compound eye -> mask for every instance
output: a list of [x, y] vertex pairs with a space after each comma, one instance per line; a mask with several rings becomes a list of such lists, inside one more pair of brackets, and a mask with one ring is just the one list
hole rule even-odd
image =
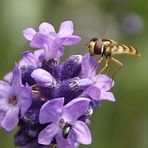
[[101, 39], [97, 39], [99, 40], [96, 42], [98, 50], [99, 49], [103, 48], [102, 47], [102, 40]]

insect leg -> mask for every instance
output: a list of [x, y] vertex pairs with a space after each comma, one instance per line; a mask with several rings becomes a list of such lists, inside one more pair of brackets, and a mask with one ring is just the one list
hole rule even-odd
[[98, 61], [99, 65], [103, 60], [104, 57], [100, 57], [102, 58]]
[[106, 63], [104, 67], [100, 70], [99, 74], [106, 70], [109, 66], [109, 59], [106, 59]]
[[112, 78], [114, 81], [115, 74], [118, 73], [123, 66], [123, 64], [119, 61], [116, 59], [112, 57], [110, 58], [116, 63], [120, 65], [120, 67], [114, 71], [113, 76], [112, 74]]

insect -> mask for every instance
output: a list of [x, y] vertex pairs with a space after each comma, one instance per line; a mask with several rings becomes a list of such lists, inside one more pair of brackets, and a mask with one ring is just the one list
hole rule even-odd
[[67, 123], [63, 128], [62, 133], [63, 136], [66, 140], [72, 128], [72, 125]]
[[116, 41], [108, 39], [101, 39], [93, 38], [89, 41], [88, 46], [88, 48], [91, 55], [101, 55], [101, 57], [99, 61], [97, 62], [100, 63], [103, 61], [104, 58], [106, 61], [105, 66], [101, 69], [99, 73], [101, 73], [108, 69], [111, 60], [120, 65], [120, 67], [114, 72], [113, 76], [114, 78], [115, 73], [116, 73], [122, 68], [123, 64], [118, 60], [113, 57], [114, 55], [121, 54], [126, 54], [139, 57], [140, 55], [140, 54], [136, 49], [131, 46], [126, 45], [117, 43]]

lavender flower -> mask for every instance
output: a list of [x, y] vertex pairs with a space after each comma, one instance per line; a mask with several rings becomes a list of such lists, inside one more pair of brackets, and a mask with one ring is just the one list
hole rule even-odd
[[42, 50], [38, 50], [33, 53], [32, 51], [27, 51], [23, 53], [23, 59], [19, 62], [19, 66], [22, 67], [23, 66], [27, 67], [31, 67], [35, 69], [36, 68], [41, 67], [43, 59], [44, 59], [44, 51]]
[[81, 63], [82, 67], [82, 78], [88, 78], [88, 81], [91, 81], [92, 83], [86, 90], [84, 93], [88, 95], [90, 95], [88, 96], [95, 100], [104, 100], [115, 101], [115, 99], [112, 93], [107, 91], [109, 91], [112, 87], [113, 87], [114, 83], [111, 78], [110, 78], [107, 76], [103, 74], [101, 74], [97, 75], [98, 68], [97, 64], [99, 63], [95, 60], [95, 58], [90, 56], [89, 54], [85, 54], [83, 58], [82, 65]]
[[27, 51], [23, 53], [23, 57], [13, 69], [13, 70], [4, 77], [4, 81], [0, 81], [0, 127], [10, 131], [18, 125], [20, 130], [16, 134], [14, 140], [16, 145], [23, 148], [33, 148], [31, 147], [40, 148], [54, 147], [63, 148], [75, 148], [79, 147], [79, 144], [90, 144], [92, 140], [90, 131], [88, 127], [90, 123], [90, 118], [94, 110], [101, 102], [103, 100], [115, 101], [113, 94], [110, 91], [114, 84], [110, 78], [103, 74], [98, 74], [99, 68], [97, 60], [92, 56], [87, 53], [84, 55], [72, 55], [63, 62], [59, 59], [64, 52], [64, 45], [72, 45], [77, 43], [80, 41], [80, 37], [73, 35], [73, 23], [70, 21], [66, 21], [61, 24], [58, 34], [56, 33], [52, 25], [47, 23], [43, 23], [39, 26], [39, 30], [37, 33], [33, 28], [29, 28], [23, 31], [25, 38], [30, 41], [30, 46], [33, 48], [40, 48], [35, 51]]
[[90, 144], [91, 142], [91, 135], [89, 130], [87, 126], [84, 122], [78, 120], [78, 118], [86, 112], [88, 108], [90, 100], [86, 98], [77, 98], [73, 100], [67, 104], [63, 107], [64, 102], [64, 98], [59, 98], [48, 101], [42, 106], [42, 107], [40, 111], [40, 117], [39, 119], [41, 124], [48, 123], [50, 123], [44, 130], [40, 132], [38, 139], [40, 144], [48, 145], [52, 142], [53, 138], [54, 137], [55, 137], [57, 144], [59, 148], [68, 147], [68, 144], [70, 147], [74, 147], [75, 142], [83, 144]]
[[40, 48], [44, 49], [45, 54], [45, 58], [47, 59], [54, 58], [59, 58], [62, 54], [63, 56], [63, 49], [64, 51], [63, 45], [72, 45], [77, 43], [80, 41], [80, 37], [73, 35], [72, 35], [74, 31], [73, 26], [73, 25], [72, 21], [66, 21], [62, 23], [61, 22], [60, 28], [58, 33], [56, 33], [54, 27], [50, 24], [45, 22], [40, 25], [39, 27], [39, 31], [37, 32], [32, 28], [28, 28], [23, 31], [23, 34], [26, 39], [30, 41], [31, 41], [30, 46], [33, 48]]
[[8, 83], [4, 81], [0, 81], [0, 126], [6, 129], [8, 132], [14, 129], [17, 125], [19, 121], [19, 112], [22, 118], [30, 106], [32, 101], [31, 96], [31, 90], [29, 86], [26, 84], [24, 87], [21, 83], [21, 75], [19, 67], [16, 65], [12, 73], [12, 83], [11, 85]]

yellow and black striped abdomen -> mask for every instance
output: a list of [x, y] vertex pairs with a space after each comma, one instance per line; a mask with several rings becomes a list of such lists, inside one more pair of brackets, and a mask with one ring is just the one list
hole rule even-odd
[[122, 44], [112, 44], [112, 46], [110, 46], [112, 55], [121, 54], [127, 54], [135, 56], [140, 56], [140, 53], [137, 51], [139, 50], [137, 50], [131, 46], [129, 46]]

